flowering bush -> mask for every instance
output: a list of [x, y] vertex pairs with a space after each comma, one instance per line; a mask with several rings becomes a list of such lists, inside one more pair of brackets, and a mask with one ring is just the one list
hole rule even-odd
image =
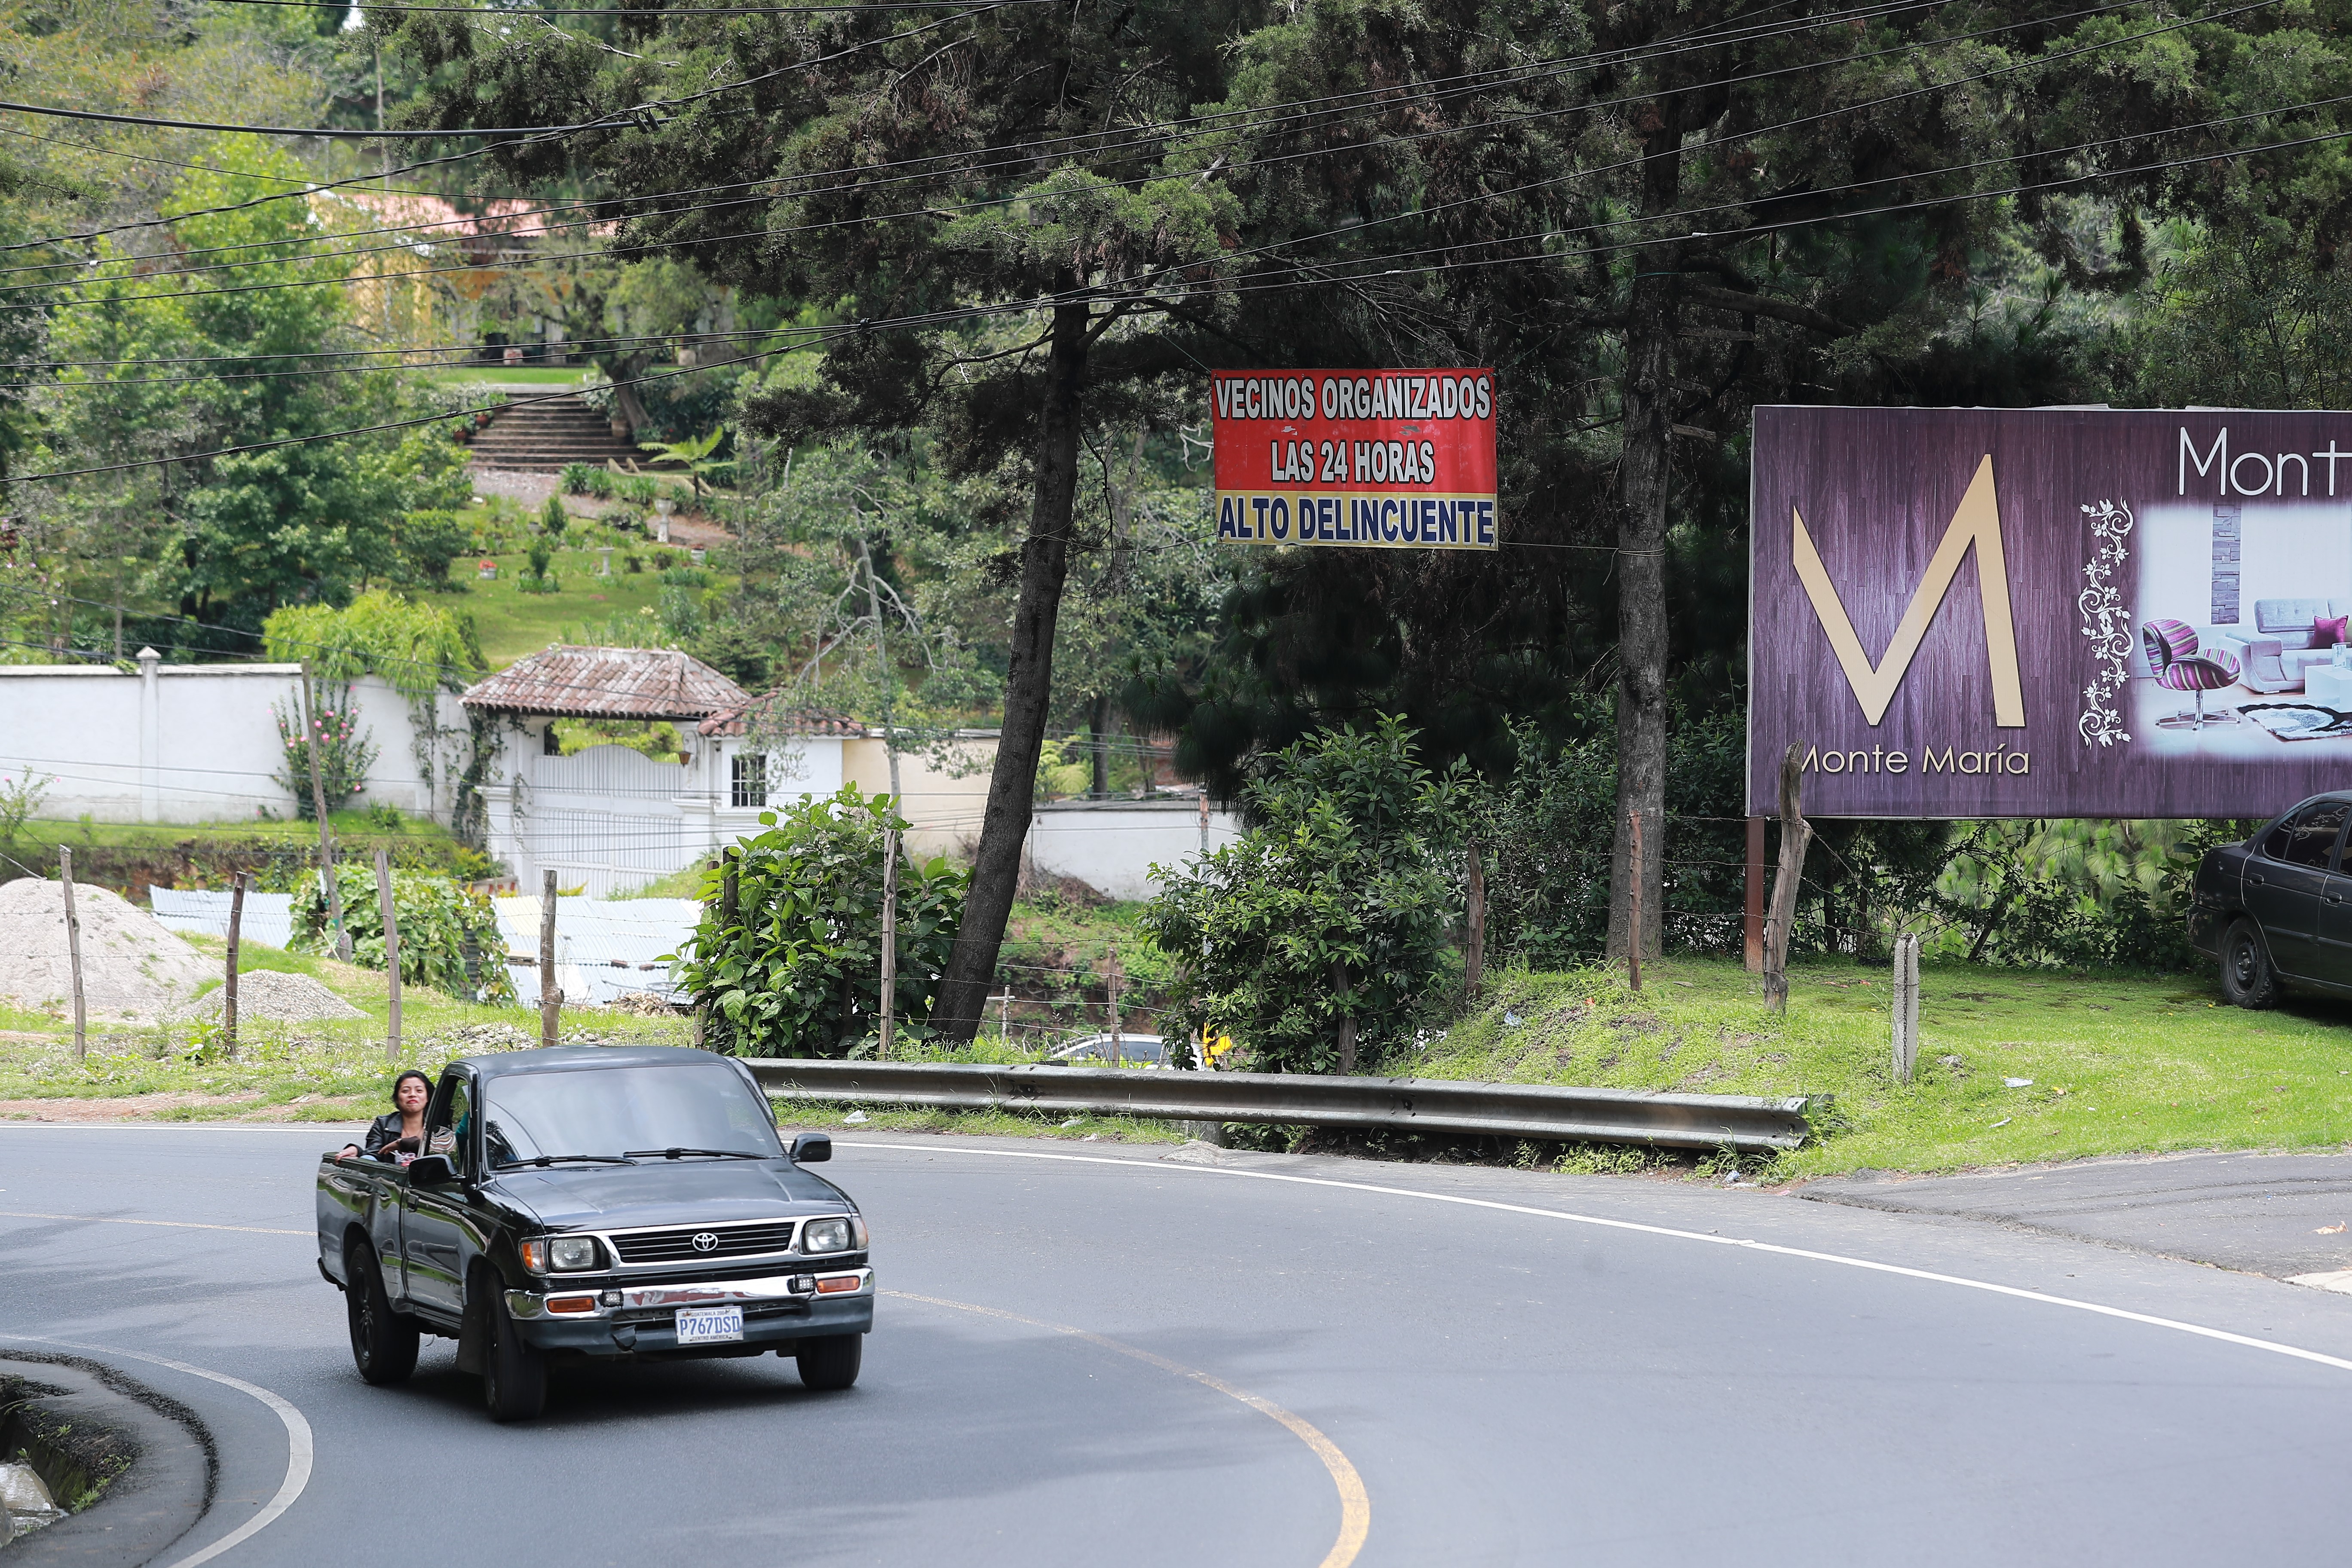
[[314, 817], [310, 773], [310, 743], [314, 735], [319, 745], [320, 783], [329, 812], [341, 808], [362, 788], [378, 751], [359, 725], [350, 684], [345, 682], [320, 681], [316, 689], [316, 705], [310, 736], [305, 734], [299, 711], [273, 702], [272, 710], [281, 739], [288, 770], [274, 780], [293, 794], [300, 818]]

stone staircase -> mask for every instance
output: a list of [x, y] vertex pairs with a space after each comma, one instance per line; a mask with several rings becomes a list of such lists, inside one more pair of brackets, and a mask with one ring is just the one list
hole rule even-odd
[[630, 440], [612, 435], [607, 418], [570, 398], [504, 405], [486, 429], [478, 432], [472, 444], [471, 463], [475, 468], [551, 472], [574, 462], [602, 468], [610, 460], [642, 460], [646, 455]]

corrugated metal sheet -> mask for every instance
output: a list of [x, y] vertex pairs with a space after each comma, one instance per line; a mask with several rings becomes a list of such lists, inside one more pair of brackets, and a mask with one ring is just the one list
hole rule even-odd
[[[556, 915], [557, 984], [568, 1003], [609, 1004], [625, 992], [646, 991], [667, 999], [675, 990], [670, 965], [656, 962], [661, 954], [676, 952], [690, 937], [703, 909], [696, 900], [669, 899], [609, 900], [558, 898]], [[541, 904], [536, 896], [493, 899], [492, 902], [506, 947], [509, 977], [522, 1005], [536, 1009], [539, 1000], [538, 947]]]
[[751, 702], [750, 695], [721, 673], [684, 653], [671, 650], [560, 646], [531, 655], [470, 688], [460, 700], [467, 709], [539, 716], [677, 721], [700, 720], [719, 710], [740, 708]]
[[[226, 938], [232, 894], [227, 891], [176, 889], [149, 886], [150, 908], [160, 924], [172, 931]], [[290, 944], [292, 894], [247, 892], [240, 927], [240, 940], [282, 949]]]

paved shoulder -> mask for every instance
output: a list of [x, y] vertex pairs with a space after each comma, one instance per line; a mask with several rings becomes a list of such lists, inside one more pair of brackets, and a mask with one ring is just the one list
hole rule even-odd
[[1809, 1183], [1798, 1194], [1813, 1201], [1993, 1222], [2281, 1278], [2352, 1270], [2352, 1154], [2203, 1153], [2096, 1161], [1933, 1178], [1864, 1175]]

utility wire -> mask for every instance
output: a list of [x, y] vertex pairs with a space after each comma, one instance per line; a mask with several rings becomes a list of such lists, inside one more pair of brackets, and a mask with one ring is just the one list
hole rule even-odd
[[[1312, 99], [1284, 100], [1190, 118], [1121, 128], [1127, 142], [1101, 142], [1101, 133], [1083, 133], [1049, 138], [995, 150], [996, 163], [983, 163], [973, 173], [983, 173], [994, 167], [1043, 158], [1058, 147], [1091, 143], [1087, 150], [1097, 155], [1151, 145], [1169, 140], [1186, 140], [1223, 129], [1222, 121], [1264, 115], [1271, 110], [1297, 110], [1301, 111], [1256, 121], [1252, 128], [1261, 132], [1290, 121], [1309, 119], [1331, 106], [1366, 100], [1365, 109], [1385, 109], [1413, 100], [1402, 96], [1412, 89], [1458, 85], [1440, 98], [1470, 92], [1485, 92], [1577, 70], [1603, 68], [1702, 47], [1722, 47], [1731, 44], [1759, 41], [1796, 32], [1809, 31], [1860, 17], [1874, 18], [1908, 10], [1938, 6], [1949, 0], [1895, 0], [1890, 4], [1866, 5], [1769, 29], [1758, 29], [1754, 35], [1711, 38], [1676, 49], [1631, 48], [1582, 57], [1571, 57], [1519, 67], [1496, 68]], [[730, 184], [692, 188], [644, 197], [627, 196], [594, 198], [604, 202], [658, 200], [670, 195], [702, 194], [792, 181], [808, 181], [839, 175], [857, 175], [920, 164], [949, 163], [970, 155], [961, 152], [924, 155], [869, 164], [767, 175]], [[1976, 37], [2023, 26], [2044, 26], [2128, 7], [2138, 0], [2112, 0], [2107, 4], [2075, 12], [2016, 23], [1958, 37]], [[1517, 121], [1509, 120], [1443, 129], [1404, 140], [1419, 140], [1427, 135], [1458, 134], [1472, 130], [1497, 128]], [[884, 184], [927, 177], [935, 170], [922, 174], [904, 175], [895, 180], [827, 188], [831, 190], [871, 190]], [[1913, 45], [1901, 49], [1885, 50], [1790, 68], [1812, 68], [1905, 51]], [[118, 232], [121, 228], [145, 226], [156, 222], [172, 222], [201, 214], [192, 213], [167, 219], [146, 220], [96, 233]], [[1284, 162], [1298, 156], [1317, 156], [1358, 149], [1341, 147], [1257, 162]], [[0, 247], [0, 250], [65, 242], [67, 238], [89, 237], [66, 237]], [[430, 163], [480, 156], [489, 150], [485, 148]], [[365, 184], [378, 177], [372, 175], [331, 183], [335, 184]], [[1580, 111], [1586, 105], [1559, 110], [1541, 111], [1531, 117]], [[1699, 83], [1666, 90], [1682, 91], [1711, 85]], [[257, 201], [279, 200], [299, 193], [287, 193]], [[426, 165], [419, 163], [391, 171], [387, 174]], [[204, 213], [236, 209], [229, 207], [205, 209]], [[447, 134], [477, 134], [470, 132], [452, 132]], [[640, 215], [621, 215], [625, 219]]]
[[[387, 279], [428, 276], [456, 272], [473, 272], [494, 267], [530, 268], [552, 261], [597, 258], [609, 255], [648, 250], [664, 250], [734, 239], [768, 237], [931, 215], [940, 209], [929, 206], [907, 211], [836, 219], [781, 228], [762, 227], [694, 237], [688, 240], [664, 239], [589, 252], [559, 253], [496, 259], [479, 263], [463, 263], [446, 267], [413, 268], [382, 276]], [[1827, 119], [1859, 113], [1888, 103], [2000, 75], [2078, 54], [2135, 41], [2190, 24], [2183, 22], [2146, 33], [2090, 46], [2085, 48], [2000, 68], [1972, 77], [1966, 77], [1862, 102], [1741, 133], [1737, 137], [1726, 139], [1726, 142], [1750, 139]], [[1353, 226], [1348, 230], [1336, 229], [1255, 247], [1227, 258], [1266, 254], [1281, 247], [1307, 243], [1312, 240], [1381, 224], [1415, 217], [1570, 181], [1587, 179], [1637, 165], [1639, 157], [1507, 190], [1410, 211]], [[1848, 64], [1875, 56], [1842, 56], [1834, 59], [1811, 62], [1667, 89], [1672, 92], [1700, 90], [1773, 77]], [[273, 291], [297, 288], [334, 286], [347, 281], [341, 278], [330, 278], [236, 286], [219, 289], [179, 290], [171, 295], [163, 292], [128, 296], [129, 300], [219, 293]], [[767, 198], [756, 195], [740, 198], [731, 202], [694, 204], [669, 211], [627, 214], [617, 219], [587, 219], [581, 222], [641, 222], [649, 218], [689, 216], [701, 212], [752, 203]], [[1547, 118], [1601, 110], [1657, 95], [1641, 92], [1618, 99], [1599, 100], [1558, 110], [1537, 111], [1522, 118]], [[1305, 158], [1330, 156], [1361, 149], [1341, 147], [1309, 150], [1252, 161], [1241, 167], [1253, 168]], [[1509, 119], [1469, 127], [1455, 127], [1421, 132], [1412, 136], [1388, 139], [1391, 143], [1421, 140], [1432, 136], [1457, 134], [1471, 129], [1496, 129], [1513, 122]], [[0, 296], [59, 288], [88, 288], [93, 280], [71, 279], [53, 283], [26, 284], [0, 290]], [[1933, 40], [1945, 43], [2011, 30], [2020, 26], [2048, 25], [2049, 18], [2028, 23], [2015, 23], [1986, 30], [1982, 33]], [[948, 210], [960, 212], [1002, 205], [1004, 198], [980, 198], [954, 205]], [[352, 256], [410, 248], [398, 246], [356, 247], [325, 254], [329, 256]], [[64, 300], [49, 305], [54, 310], [114, 303], [110, 300]], [[226, 263], [209, 267], [174, 269], [174, 275], [231, 268], [251, 264]], [[321, 244], [335, 237], [299, 237], [284, 243]], [[2273, 4], [2278, 0], [2254, 0], [2238, 10], [2250, 10]], [[1912, 51], [1916, 46], [1909, 46], [1874, 52], [1879, 55]], [[256, 247], [250, 243], [242, 246], [212, 247], [215, 249], [247, 249]], [[551, 227], [580, 226], [574, 224], [545, 226], [539, 232], [549, 232]], [[524, 237], [530, 231], [514, 231], [514, 237]], [[401, 232], [391, 228], [370, 232]], [[810, 193], [803, 193], [796, 199], [805, 199]], [[431, 226], [447, 226], [446, 221]]]

